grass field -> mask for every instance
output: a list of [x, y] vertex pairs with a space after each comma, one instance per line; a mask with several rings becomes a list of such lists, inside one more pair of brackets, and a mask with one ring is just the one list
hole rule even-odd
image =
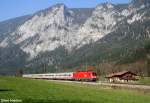
[[139, 84], [150, 85], [150, 77], [144, 77], [140, 79], [139, 78], [139, 82], [138, 80]]
[[10, 77], [0, 77], [0, 99], [21, 99], [23, 103], [150, 103], [150, 94], [148, 93], [147, 93], [136, 91], [123, 90], [106, 88], [98, 86], [92, 86], [80, 84], [66, 83], [53, 82], [40, 80], [31, 80], [22, 78]]

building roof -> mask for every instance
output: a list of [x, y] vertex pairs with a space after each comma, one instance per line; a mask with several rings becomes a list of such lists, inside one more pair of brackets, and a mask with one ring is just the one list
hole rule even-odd
[[129, 73], [133, 75], [137, 75], [136, 74], [129, 71], [120, 71], [122, 72], [113, 73], [106, 76], [106, 78], [117, 77], [121, 76], [125, 74]]

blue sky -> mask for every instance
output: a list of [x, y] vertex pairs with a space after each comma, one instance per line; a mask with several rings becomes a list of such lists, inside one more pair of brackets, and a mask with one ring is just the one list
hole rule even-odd
[[127, 3], [131, 0], [0, 0], [0, 21], [2, 21], [12, 18], [25, 15], [27, 14], [31, 14], [39, 10], [44, 9], [58, 3], [64, 3], [67, 7], [72, 8], [88, 8], [95, 7], [97, 4], [105, 2], [110, 2], [115, 4], [126, 3]]

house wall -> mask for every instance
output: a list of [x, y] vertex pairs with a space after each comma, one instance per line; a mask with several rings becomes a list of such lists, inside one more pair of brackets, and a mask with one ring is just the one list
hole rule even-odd
[[127, 81], [122, 79], [121, 79], [118, 77], [111, 77], [113, 78], [109, 78], [108, 81], [111, 82], [118, 82], [125, 83]]

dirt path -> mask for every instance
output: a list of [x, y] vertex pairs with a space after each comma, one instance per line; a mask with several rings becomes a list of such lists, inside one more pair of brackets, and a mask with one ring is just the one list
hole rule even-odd
[[110, 83], [96, 82], [85, 82], [71, 81], [57, 80], [47, 80], [49, 81], [62, 82], [68, 83], [66, 82], [71, 83], [75, 83], [82, 84], [95, 85], [109, 86], [111, 87], [114, 88], [116, 87], [117, 88], [123, 88], [136, 89], [146, 90], [150, 91], [150, 86], [146, 85], [139, 85], [125, 84], [120, 84]]

